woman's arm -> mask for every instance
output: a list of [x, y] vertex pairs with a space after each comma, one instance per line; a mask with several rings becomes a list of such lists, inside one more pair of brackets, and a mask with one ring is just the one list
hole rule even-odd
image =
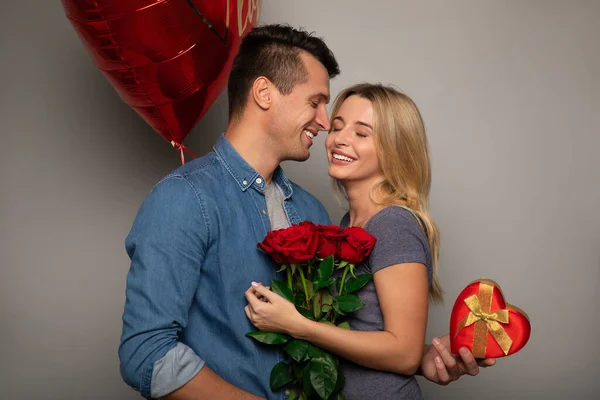
[[[301, 315], [290, 302], [261, 286], [250, 288], [246, 293], [249, 303], [246, 312], [253, 324], [260, 330], [286, 333], [296, 338], [305, 340], [365, 367], [409, 375], [416, 373], [423, 357], [428, 305], [428, 286], [427, 271], [422, 263], [404, 263], [387, 267], [376, 272], [373, 279], [384, 320], [384, 331], [352, 331], [309, 320]], [[264, 297], [268, 302], [259, 301], [257, 295]]]

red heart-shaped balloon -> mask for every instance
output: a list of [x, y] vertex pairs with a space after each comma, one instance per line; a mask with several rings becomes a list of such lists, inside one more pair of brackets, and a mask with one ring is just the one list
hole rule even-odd
[[95, 64], [108, 79], [124, 101], [134, 109], [164, 138], [175, 145], [180, 145], [184, 138], [207, 111], [225, 87], [234, 57], [239, 47], [242, 37], [257, 24], [260, 5], [259, 0], [62, 0], [66, 14], [89, 52]]
[[451, 352], [457, 355], [459, 349], [464, 346], [470, 349], [476, 358], [498, 358], [513, 354], [523, 348], [529, 339], [531, 331], [529, 319], [525, 312], [510, 304], [506, 303], [502, 291], [497, 283], [488, 279], [480, 279], [468, 285], [457, 298], [452, 311], [450, 325], [450, 332]]

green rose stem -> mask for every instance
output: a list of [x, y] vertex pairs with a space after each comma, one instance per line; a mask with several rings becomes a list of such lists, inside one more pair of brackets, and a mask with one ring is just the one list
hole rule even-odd
[[290, 266], [286, 269], [287, 275], [288, 287], [293, 291], [292, 279], [291, 266]]
[[340, 289], [338, 295], [339, 296], [341, 296], [343, 293], [344, 284], [346, 279], [347, 274], [350, 269], [350, 265], [352, 264], [347, 264], [345, 268], [342, 276], [342, 280], [340, 285]]
[[308, 291], [305, 278], [303, 271], [303, 270], [301, 267], [297, 269], [299, 270], [302, 283], [305, 295], [307, 308], [308, 307], [310, 307], [309, 301], [310, 302]]

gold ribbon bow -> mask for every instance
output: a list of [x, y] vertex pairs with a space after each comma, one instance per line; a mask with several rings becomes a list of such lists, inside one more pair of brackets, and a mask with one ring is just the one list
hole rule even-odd
[[489, 332], [501, 348], [506, 356], [512, 344], [512, 340], [506, 332], [500, 323], [508, 324], [509, 320], [509, 314], [508, 310], [498, 310], [491, 313], [491, 303], [494, 286], [481, 281], [479, 289], [479, 295], [473, 295], [464, 300], [470, 311], [468, 315], [461, 321], [456, 332], [458, 333], [464, 328], [474, 324], [473, 355], [477, 358], [485, 358], [487, 339], [487, 332]]

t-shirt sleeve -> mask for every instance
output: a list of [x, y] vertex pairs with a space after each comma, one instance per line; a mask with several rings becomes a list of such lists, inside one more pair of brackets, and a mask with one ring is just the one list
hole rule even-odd
[[389, 266], [405, 263], [420, 263], [426, 266], [430, 283], [432, 271], [428, 243], [424, 232], [417, 220], [410, 212], [399, 207], [390, 207], [377, 215], [369, 222], [367, 229], [377, 240], [374, 248], [368, 260], [370, 272], [374, 273]]

